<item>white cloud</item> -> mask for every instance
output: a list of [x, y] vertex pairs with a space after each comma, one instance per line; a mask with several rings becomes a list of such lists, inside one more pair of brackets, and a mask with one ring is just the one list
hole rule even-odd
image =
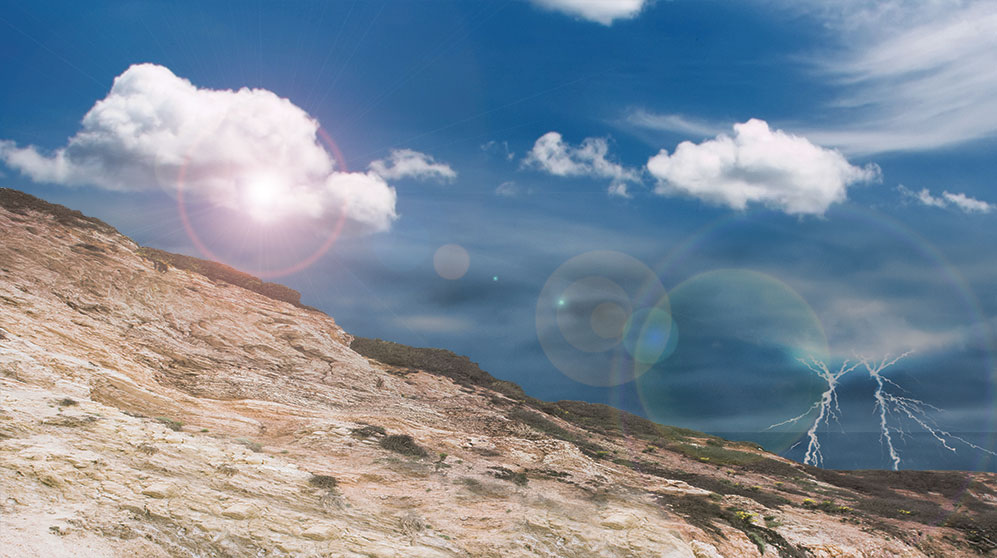
[[516, 197], [521, 194], [521, 189], [512, 181], [507, 181], [500, 184], [495, 190], [496, 195], [504, 197]]
[[618, 19], [631, 19], [640, 13], [644, 6], [648, 4], [648, 0], [532, 0], [535, 4], [547, 9], [558, 11], [608, 26]]
[[905, 198], [912, 199], [923, 205], [938, 208], [953, 207], [965, 213], [989, 213], [997, 208], [997, 205], [973, 198], [961, 193], [954, 193], [944, 190], [941, 196], [933, 196], [926, 187], [916, 192], [900, 184], [897, 189]]
[[424, 180], [433, 179], [444, 181], [450, 181], [455, 179], [457, 174], [449, 165], [437, 162], [429, 155], [409, 149], [392, 150], [388, 159], [375, 160], [370, 164], [369, 169], [372, 173], [383, 178], [395, 180], [405, 178], [412, 178]]
[[515, 152], [511, 150], [507, 141], [501, 141], [491, 140], [480, 146], [481, 150], [488, 153], [498, 154], [511, 162], [515, 157]]
[[598, 178], [607, 178], [612, 181], [608, 191], [612, 194], [627, 196], [626, 182], [641, 183], [640, 173], [636, 170], [624, 167], [607, 159], [608, 143], [605, 138], [585, 138], [580, 146], [575, 147], [564, 142], [561, 134], [551, 131], [537, 139], [533, 147], [523, 161], [524, 166], [535, 168], [556, 176], [572, 177], [579, 176]]
[[997, 42], [997, 3], [990, 0], [898, 0], [883, 2], [852, 0], [833, 3], [793, 3], [793, 10], [802, 9], [822, 18], [837, 31], [843, 46], [840, 52], [818, 53], [816, 65], [841, 92], [827, 115], [829, 121], [845, 123], [815, 128], [806, 135], [825, 145], [836, 146], [850, 153], [870, 153], [907, 150], [927, 150], [993, 136], [997, 133]]
[[137, 64], [116, 78], [108, 95], [93, 106], [83, 118], [81, 130], [69, 139], [66, 146], [45, 154], [34, 146], [18, 147], [13, 141], [0, 141], [0, 160], [36, 181], [70, 185], [92, 185], [118, 191], [152, 190], [161, 187], [173, 193], [182, 186], [185, 195], [195, 196], [267, 220], [291, 217], [320, 219], [344, 216], [368, 229], [387, 230], [395, 217], [396, 192], [380, 175], [339, 170], [334, 159], [318, 140], [319, 123], [290, 101], [264, 89], [216, 90], [199, 88], [164, 67], [152, 64]]
[[911, 350], [924, 353], [951, 348], [965, 342], [974, 333], [971, 328], [962, 328], [930, 330], [914, 324], [896, 308], [879, 299], [842, 297], [833, 299], [819, 314], [834, 353], [840, 358], [854, 358], [855, 354], [868, 356], [872, 355], [899, 354]]
[[902, 185], [898, 185], [897, 189], [904, 197], [916, 200], [923, 205], [941, 208], [945, 207], [947, 204], [945, 200], [931, 195], [930, 191], [926, 187], [916, 193]]
[[719, 134], [728, 127], [706, 122], [678, 114], [659, 114], [650, 112], [643, 109], [636, 109], [629, 112], [625, 117], [626, 123], [637, 127], [666, 132], [672, 132], [702, 137], [709, 137]]
[[943, 195], [947, 202], [955, 206], [964, 212], [969, 213], [988, 213], [995, 208], [994, 204], [986, 202], [969, 197], [962, 193], [951, 193], [944, 190]]
[[847, 187], [852, 184], [877, 180], [880, 174], [875, 164], [862, 167], [853, 166], [838, 152], [815, 145], [805, 138], [777, 130], [772, 131], [764, 120], [752, 119], [744, 123], [734, 124], [734, 137], [724, 134], [698, 144], [686, 141], [679, 144], [671, 156], [665, 149], [649, 159], [647, 169], [659, 180], [654, 192], [664, 195], [687, 195], [740, 210], [754, 202], [795, 215], [822, 215], [831, 205], [845, 200]]

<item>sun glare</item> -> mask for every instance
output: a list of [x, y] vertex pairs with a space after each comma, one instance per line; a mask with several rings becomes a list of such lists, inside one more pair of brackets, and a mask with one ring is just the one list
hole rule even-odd
[[285, 189], [282, 183], [278, 178], [271, 175], [257, 176], [247, 184], [243, 192], [243, 206], [250, 217], [262, 223], [269, 223], [274, 221], [278, 216], [277, 206]]

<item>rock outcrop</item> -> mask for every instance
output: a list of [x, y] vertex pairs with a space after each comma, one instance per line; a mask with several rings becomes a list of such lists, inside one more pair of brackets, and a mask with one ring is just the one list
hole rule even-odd
[[15, 191], [0, 191], [0, 557], [325, 557], [609, 557], [728, 558], [752, 556], [873, 557], [976, 556], [997, 549], [994, 476], [964, 473], [826, 472], [789, 462], [753, 447], [689, 431], [658, 426], [597, 405], [535, 401], [455, 355], [354, 339], [326, 315], [303, 306], [291, 289], [243, 278], [241, 287], [210, 271], [211, 263], [142, 248], [106, 224]]

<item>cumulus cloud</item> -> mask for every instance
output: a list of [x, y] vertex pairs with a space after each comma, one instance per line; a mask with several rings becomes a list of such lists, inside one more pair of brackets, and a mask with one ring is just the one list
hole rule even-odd
[[434, 158], [426, 154], [409, 149], [391, 150], [390, 156], [386, 159], [375, 160], [369, 165], [369, 169], [372, 173], [385, 179], [394, 180], [405, 178], [413, 178], [422, 180], [433, 179], [444, 181], [450, 181], [455, 179], [457, 174], [450, 166], [444, 163], [436, 162]]
[[644, 6], [648, 4], [648, 0], [532, 0], [535, 4], [544, 8], [557, 11], [609, 26], [617, 19], [631, 19], [640, 13]]
[[989, 213], [995, 209], [997, 205], [973, 198], [961, 193], [954, 193], [944, 190], [941, 196], [934, 196], [926, 187], [916, 192], [900, 184], [897, 189], [905, 198], [912, 199], [925, 206], [940, 208], [953, 207], [965, 213]]
[[116, 78], [108, 95], [93, 106], [83, 118], [81, 129], [61, 148], [47, 154], [34, 146], [19, 147], [13, 141], [0, 141], [0, 160], [36, 181], [68, 185], [92, 185], [116, 191], [138, 191], [162, 188], [172, 192], [182, 188], [184, 195], [203, 199], [265, 220], [291, 217], [319, 219], [345, 217], [369, 230], [387, 230], [396, 216], [396, 193], [383, 176], [372, 172], [348, 172], [340, 167], [318, 139], [319, 123], [290, 101], [264, 89], [215, 90], [199, 88], [160, 65], [138, 63]]
[[752, 119], [734, 126], [734, 136], [724, 134], [697, 144], [688, 141], [680, 143], [671, 155], [664, 149], [648, 161], [647, 168], [658, 181], [654, 192], [663, 195], [687, 195], [740, 210], [756, 203], [794, 215], [823, 215], [832, 204], [844, 201], [847, 196], [847, 187], [856, 183], [878, 180], [881, 172], [875, 165], [860, 167], [852, 165], [839, 152], [816, 145], [805, 138], [770, 128], [764, 120]]
[[607, 178], [612, 181], [608, 191], [612, 194], [628, 196], [626, 183], [641, 183], [640, 173], [636, 170], [624, 167], [607, 159], [608, 143], [605, 138], [587, 138], [578, 146], [573, 146], [564, 142], [561, 134], [551, 131], [537, 139], [533, 147], [523, 161], [524, 166], [538, 169], [556, 176], [571, 177], [583, 176], [597, 178]]

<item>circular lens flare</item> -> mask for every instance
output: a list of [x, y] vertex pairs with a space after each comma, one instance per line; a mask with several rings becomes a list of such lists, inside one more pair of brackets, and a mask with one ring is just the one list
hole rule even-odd
[[[550, 362], [565, 375], [581, 383], [593, 386], [608, 387], [627, 383], [645, 372], [651, 366], [655, 332], [660, 333], [661, 318], [649, 311], [655, 309], [668, 315], [669, 306], [667, 293], [655, 274], [645, 264], [630, 256], [616, 251], [595, 251], [582, 254], [566, 261], [548, 278], [537, 301], [536, 324], [539, 343]], [[626, 347], [628, 334], [642, 329], [646, 331], [637, 351]]]
[[625, 324], [623, 342], [627, 351], [637, 362], [648, 365], [652, 365], [667, 358], [674, 352], [678, 344], [678, 329], [670, 313], [656, 307], [644, 308], [633, 314]]
[[434, 268], [439, 276], [445, 279], [452, 280], [456, 280], [461, 278], [468, 272], [470, 261], [470, 257], [466, 249], [459, 245], [455, 244], [447, 244], [439, 248], [435, 253], [433, 259]]
[[[233, 195], [240, 196], [239, 202], [244, 212], [259, 224], [273, 224], [281, 215], [282, 201], [294, 195], [292, 189], [279, 177], [272, 174], [263, 173], [246, 182], [241, 189], [233, 187]], [[253, 270], [253, 273], [264, 279], [276, 278], [296, 273], [308, 268], [316, 262], [335, 244], [346, 222], [347, 209], [345, 202], [338, 207], [338, 213], [320, 227], [327, 232], [318, 236], [314, 249], [308, 250], [307, 246], [296, 245], [290, 250], [281, 250], [281, 254], [257, 254], [262, 261], [278, 259], [289, 253], [302, 253], [306, 254], [289, 264], [269, 266]], [[205, 259], [233, 265], [227, 258], [220, 257], [217, 249], [212, 249], [199, 232], [188, 210], [185, 189], [188, 167], [189, 155], [176, 174], [176, 201], [181, 222], [191, 242]], [[318, 133], [334, 157], [339, 172], [349, 172], [340, 150], [328, 133], [319, 127]], [[192, 145], [188, 153], [198, 148], [201, 140], [205, 139], [206, 133]]]
[[[766, 431], [768, 427], [804, 412], [819, 398], [824, 386], [798, 359], [810, 356], [826, 360], [829, 350], [822, 324], [808, 303], [787, 284], [769, 275], [747, 269], [723, 269], [702, 273], [684, 281], [669, 292], [671, 314], [653, 311], [635, 318], [624, 342], [638, 361], [654, 363], [651, 370], [637, 378], [638, 394], [649, 417], [658, 422], [736, 436], [740, 433]], [[785, 449], [797, 439], [806, 426], [795, 424], [784, 430], [771, 431], [776, 446]]]

